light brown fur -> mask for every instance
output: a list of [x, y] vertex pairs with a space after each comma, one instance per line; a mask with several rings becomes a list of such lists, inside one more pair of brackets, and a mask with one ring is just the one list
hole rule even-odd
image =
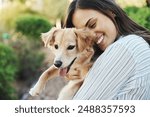
[[[91, 59], [94, 53], [94, 51], [92, 47], [93, 45], [93, 41], [95, 37], [94, 33], [86, 29], [75, 29], [73, 28], [59, 29], [55, 27], [48, 32], [42, 34], [42, 40], [44, 41], [45, 45], [45, 47], [49, 47], [55, 55], [54, 63], [57, 61], [62, 61], [62, 63], [61, 68], [65, 68], [75, 59], [74, 63], [71, 66], [68, 73], [65, 76], [66, 79], [69, 80], [68, 84], [62, 89], [59, 95], [58, 99], [72, 99], [75, 94], [78, 90], [82, 84], [84, 80], [85, 76], [91, 67], [92, 66]], [[44, 89], [45, 85], [48, 80], [59, 76], [60, 68], [56, 68], [56, 67], [57, 66], [53, 65], [45, 71], [40, 77], [38, 81], [35, 85], [30, 91], [29, 93], [33, 96], [39, 95], [42, 91]], [[76, 46], [72, 49], [68, 49], [71, 48], [72, 48], [72, 46]], [[77, 75], [75, 74], [79, 74], [79, 76]]]

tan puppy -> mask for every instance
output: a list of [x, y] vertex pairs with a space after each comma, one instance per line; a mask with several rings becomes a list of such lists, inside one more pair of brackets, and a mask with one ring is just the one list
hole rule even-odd
[[[91, 67], [92, 66], [91, 59], [94, 53], [94, 51], [92, 47], [94, 42], [96, 38], [95, 34], [91, 31], [87, 29], [79, 29], [71, 28], [59, 29], [55, 27], [48, 32], [42, 34], [42, 39], [44, 42], [46, 47], [50, 48], [54, 54], [55, 55], [54, 64], [43, 73], [40, 77], [38, 81], [35, 85], [30, 91], [29, 93], [33, 96], [39, 95], [41, 93], [45, 86], [46, 82], [50, 79], [60, 76], [64, 77], [69, 80], [68, 84], [62, 89], [59, 95], [58, 99], [72, 99], [75, 94], [83, 83], [85, 76]], [[79, 76], [73, 75], [75, 74], [79, 74]]]

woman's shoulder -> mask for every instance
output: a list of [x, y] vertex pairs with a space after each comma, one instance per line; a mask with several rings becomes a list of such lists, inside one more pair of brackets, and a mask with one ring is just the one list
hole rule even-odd
[[144, 44], [148, 46], [150, 45], [140, 36], [133, 34], [129, 34], [131, 35], [124, 36], [120, 36], [120, 38], [116, 41], [116, 45], [117, 43], [123, 45], [129, 45], [127, 46], [131, 45], [131, 46], [140, 44]]
[[130, 35], [125, 36], [121, 36], [116, 42], [112, 44], [112, 46], [116, 46], [120, 45], [123, 46], [129, 50], [133, 50], [131, 51], [135, 50], [139, 50], [140, 49], [141, 51], [142, 47], [144, 49], [145, 48], [149, 49], [150, 47], [148, 43], [141, 37], [137, 35], [133, 34]]
[[[116, 51], [122, 49], [120, 50], [125, 50], [126, 52], [131, 54], [134, 58], [138, 58], [136, 57], [139, 56], [144, 53], [145, 55], [143, 56], [147, 56], [148, 53], [150, 53], [150, 45], [141, 37], [137, 35], [135, 35], [131, 34], [133, 35], [122, 36], [115, 42], [113, 44], [109, 45], [111, 46], [107, 49], [111, 51], [115, 50]], [[115, 49], [116, 48], [118, 49]]]
[[114, 52], [121, 50], [126, 50], [126, 52], [131, 53], [129, 54], [135, 55], [135, 56], [140, 54], [144, 52], [142, 51], [148, 52], [149, 54], [150, 50], [150, 45], [141, 37], [137, 35], [131, 34], [133, 35], [122, 36], [116, 41], [112, 44], [106, 49], [106, 52], [112, 51], [116, 51]]

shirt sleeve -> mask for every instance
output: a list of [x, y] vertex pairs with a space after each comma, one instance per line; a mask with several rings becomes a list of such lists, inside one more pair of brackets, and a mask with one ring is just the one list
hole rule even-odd
[[78, 100], [107, 100], [115, 98], [115, 97], [121, 88], [129, 78], [133, 75], [135, 67], [135, 62], [131, 52], [129, 52], [127, 48], [120, 44], [114, 44], [107, 48], [103, 54], [97, 59], [92, 67], [88, 73], [83, 84], [80, 88], [76, 94], [73, 99]]

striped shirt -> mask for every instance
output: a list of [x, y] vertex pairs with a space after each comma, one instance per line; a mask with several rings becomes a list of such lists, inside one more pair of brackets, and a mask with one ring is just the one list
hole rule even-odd
[[149, 45], [143, 38], [136, 35], [129, 35], [124, 37], [120, 37], [117, 41], [110, 45], [96, 61], [88, 73], [83, 84], [76, 94], [73, 99], [78, 100], [76, 99], [83, 100], [150, 100], [150, 47]]

